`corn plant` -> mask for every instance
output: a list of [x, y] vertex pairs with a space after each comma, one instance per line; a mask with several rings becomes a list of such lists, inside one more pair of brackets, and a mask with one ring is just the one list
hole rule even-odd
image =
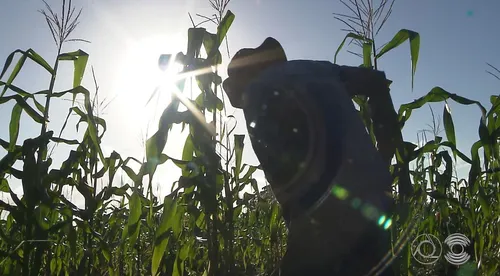
[[[269, 187], [260, 188], [253, 175], [260, 167], [243, 163], [244, 135], [233, 133], [237, 120], [226, 112], [226, 100], [219, 86], [222, 81], [218, 73], [223, 58], [222, 49], [224, 42], [228, 52], [227, 33], [236, 16], [228, 9], [229, 0], [209, 0], [214, 12], [213, 16], [195, 15], [201, 21], [189, 28], [186, 52], [160, 56], [159, 68], [170, 70], [172, 63], [182, 64], [182, 71], [172, 77], [173, 83], [158, 87], [155, 93], [172, 91], [172, 102], [162, 111], [157, 130], [145, 143], [146, 160], [122, 156], [116, 151], [105, 157], [100, 144], [106, 132], [106, 121], [99, 116], [107, 104], [99, 99], [99, 88], [93, 68], [94, 94], [81, 85], [90, 56], [82, 50], [63, 52], [69, 42], [87, 42], [70, 38], [82, 13], [70, 1], [63, 0], [59, 14], [47, 4], [41, 12], [56, 46], [57, 53], [52, 66], [33, 49], [15, 51], [8, 56], [0, 74], [0, 104], [12, 106], [8, 140], [0, 140], [0, 145], [6, 152], [0, 161], [0, 275], [267, 275], [276, 268], [286, 249], [286, 228], [281, 216], [281, 211]], [[395, 110], [390, 95], [358, 95], [353, 98], [367, 127], [395, 178], [394, 195], [399, 205], [394, 232], [394, 268], [396, 275], [449, 274], [458, 270], [442, 260], [426, 268], [412, 260], [409, 247], [401, 247], [417, 233], [429, 233], [443, 239], [450, 233], [459, 232], [471, 238], [470, 263], [461, 267], [459, 273], [470, 269], [482, 275], [493, 275], [498, 270], [500, 238], [497, 225], [499, 211], [498, 168], [498, 96], [492, 96], [490, 109], [477, 102], [436, 87], [424, 96]], [[361, 48], [362, 66], [379, 70], [377, 59], [409, 39], [412, 64], [412, 80], [415, 72], [420, 42], [418, 33], [403, 29], [383, 47], [375, 47], [375, 36], [389, 18], [393, 2], [384, 0], [377, 6], [370, 0], [344, 2], [354, 15], [335, 15], [350, 28], [335, 57], [350, 38]], [[403, 140], [401, 130], [413, 111], [432, 102], [444, 104], [441, 120], [446, 139], [436, 129], [418, 145]], [[472, 145], [470, 157], [456, 148], [456, 135], [448, 101], [477, 106], [479, 110], [479, 140]], [[26, 61], [36, 63], [49, 73], [48, 87], [40, 91], [25, 91], [16, 79]], [[153, 178], [158, 167], [172, 161], [183, 175], [172, 185], [171, 193], [160, 200], [153, 190]], [[180, 124], [188, 133], [180, 160], [163, 154], [173, 124]], [[66, 99], [71, 103], [63, 125], [56, 131], [48, 124], [51, 102]], [[59, 75], [59, 62], [72, 61], [74, 66], [73, 85], [64, 91], [56, 91], [54, 85]], [[18, 142], [23, 113], [40, 126], [40, 135]], [[51, 153], [59, 143], [71, 147], [60, 167], [55, 169]], [[460, 179], [452, 173], [459, 158], [471, 166], [467, 179]], [[78, 139], [68, 138], [64, 131], [71, 126], [84, 135]], [[83, 196], [85, 205], [81, 209], [71, 201], [75, 191]], [[490, 64], [488, 73], [499, 79], [500, 72]], [[380, 123], [393, 126], [382, 134], [376, 127]], [[13, 188], [19, 182], [22, 187], [22, 195], [15, 193]], [[205, 24], [215, 24], [215, 32], [209, 31]], [[188, 111], [178, 111], [181, 104], [187, 107]], [[76, 117], [78, 121], [72, 125], [71, 117]]]
[[[191, 263], [190, 270], [209, 275], [242, 274], [249, 271], [269, 270], [276, 262], [268, 262], [266, 266], [261, 265], [268, 260], [276, 261], [283, 252], [283, 231], [282, 222], [279, 218], [279, 209], [276, 202], [269, 208], [255, 210], [256, 202], [266, 204], [259, 192], [256, 180], [251, 176], [259, 168], [242, 163], [242, 159], [244, 135], [233, 135], [234, 125], [227, 124], [234, 120], [233, 116], [223, 116], [225, 100], [218, 88], [222, 81], [218, 74], [218, 66], [222, 61], [222, 55], [219, 49], [235, 16], [232, 12], [225, 9], [230, 1], [209, 1], [216, 12], [212, 17], [199, 15], [203, 22], [196, 24], [191, 16], [193, 27], [188, 30], [188, 45], [186, 54], [165, 55], [160, 58], [160, 62], [177, 62], [183, 65], [183, 70], [178, 76], [193, 75], [201, 93], [194, 99], [190, 99], [182, 94], [187, 78], [182, 78], [177, 82], [171, 103], [165, 108], [156, 133], [146, 142], [148, 163], [161, 159], [162, 151], [167, 141], [166, 136], [173, 123], [189, 124], [189, 134], [185, 142], [181, 160], [174, 161], [182, 170], [182, 176], [176, 184], [170, 200], [179, 219], [184, 218], [186, 227], [171, 238], [179, 253], [174, 262], [181, 265], [173, 267], [181, 270], [186, 263]], [[154, 253], [163, 256], [168, 238], [157, 233]], [[217, 28], [217, 33], [211, 33], [199, 25], [213, 22]], [[242, 199], [241, 192], [247, 185], [252, 187], [256, 195], [245, 194]], [[189, 111], [177, 112], [179, 103], [185, 104]], [[158, 265], [154, 254], [152, 272], [156, 274]], [[218, 126], [220, 141], [214, 137]], [[195, 248], [206, 248], [202, 255]], [[263, 230], [269, 225], [270, 236]], [[205, 51], [205, 58], [201, 58], [202, 46]], [[262, 226], [262, 219], [268, 222]], [[205, 265], [198, 265], [202, 259]], [[166, 215], [162, 220], [170, 220]], [[206, 122], [209, 117], [210, 123]]]
[[[498, 187], [495, 168], [498, 161], [497, 135], [496, 131], [497, 97], [491, 96], [492, 108], [488, 111], [481, 103], [451, 93], [440, 87], [435, 87], [426, 95], [410, 103], [401, 105], [396, 113], [389, 95], [372, 95], [374, 104], [370, 105], [370, 99], [359, 95], [353, 98], [373, 140], [377, 144], [382, 155], [395, 161], [390, 167], [396, 184], [395, 195], [399, 195], [398, 209], [393, 236], [395, 245], [393, 255], [403, 252], [394, 265], [396, 275], [422, 275], [425, 270], [433, 275], [451, 273], [458, 270], [442, 260], [432, 267], [424, 267], [412, 259], [409, 246], [401, 247], [416, 233], [432, 233], [444, 241], [447, 235], [458, 232], [472, 238], [471, 263], [461, 267], [461, 272], [479, 271], [483, 275], [493, 275], [498, 267], [499, 254], [498, 249], [499, 232], [495, 226], [498, 222], [494, 214], [498, 214]], [[408, 40], [410, 45], [412, 88], [419, 53], [420, 35], [414, 31], [402, 29], [388, 42], [376, 49], [375, 38], [389, 18], [395, 1], [383, 0], [379, 1], [369, 0], [340, 0], [350, 10], [350, 14], [334, 14], [336, 18], [348, 27], [343, 30], [349, 32], [336, 51], [334, 61], [348, 39], [361, 49], [361, 53], [349, 51], [363, 59], [362, 66], [379, 70], [377, 61], [388, 52]], [[402, 140], [401, 130], [411, 115], [412, 111], [430, 103], [444, 102], [442, 120], [447, 141], [435, 131], [433, 140], [427, 141], [421, 146]], [[447, 102], [451, 100], [463, 105], [477, 105], [480, 111], [479, 132], [479, 140], [471, 147], [471, 159], [456, 147], [456, 136], [450, 107]], [[458, 158], [471, 166], [468, 179], [459, 179], [452, 175]], [[377, 133], [377, 121], [393, 128], [384, 127], [387, 137]], [[377, 110], [392, 110], [383, 117], [376, 118]], [[384, 140], [395, 141], [393, 148], [385, 148]], [[478, 152], [482, 147], [484, 155], [481, 159]], [[410, 163], [416, 164], [415, 169], [410, 170]], [[489, 71], [487, 72], [498, 78], [499, 76]], [[497, 74], [499, 70], [490, 65]], [[416, 222], [407, 218], [417, 218]], [[385, 97], [385, 101], [377, 99]]]

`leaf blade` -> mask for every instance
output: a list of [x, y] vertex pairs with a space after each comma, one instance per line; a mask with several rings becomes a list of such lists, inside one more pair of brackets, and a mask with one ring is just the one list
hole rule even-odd
[[[456, 139], [454, 123], [451, 114], [450, 109], [448, 103], [445, 102], [445, 105], [443, 109], [443, 122], [445, 130], [446, 135], [449, 142], [456, 146]], [[456, 160], [456, 154], [454, 151], [454, 157]]]
[[370, 40], [364, 37], [354, 33], [348, 33], [344, 38], [343, 40], [337, 49], [334, 56], [334, 62], [332, 63], [336, 64], [337, 57], [340, 51], [343, 47], [345, 43], [348, 38], [359, 40], [363, 42], [365, 42], [370, 41]]
[[405, 29], [401, 29], [393, 38], [393, 39], [386, 44], [376, 56], [377, 59], [381, 57], [388, 52], [393, 49], [397, 47], [403, 43], [407, 40], [409, 40], [410, 46], [411, 67], [412, 79], [412, 90], [414, 85], [414, 78], [419, 55], [420, 43], [420, 37], [419, 33], [409, 30]]
[[19, 104], [15, 104], [12, 110], [10, 123], [9, 124], [9, 133], [10, 139], [9, 144], [9, 148], [8, 150], [12, 152], [15, 149], [17, 140], [19, 135], [20, 121], [21, 116], [23, 108]]

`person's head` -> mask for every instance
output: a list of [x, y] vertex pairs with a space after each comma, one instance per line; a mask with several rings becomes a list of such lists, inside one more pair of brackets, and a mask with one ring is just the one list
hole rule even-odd
[[244, 48], [238, 51], [231, 60], [228, 66], [228, 78], [223, 83], [223, 87], [230, 100], [232, 106], [236, 108], [243, 108], [243, 92], [247, 85], [254, 79], [264, 70], [271, 66], [288, 61], [284, 50], [279, 42], [275, 39], [271, 37], [267, 37], [261, 45], [255, 48]]

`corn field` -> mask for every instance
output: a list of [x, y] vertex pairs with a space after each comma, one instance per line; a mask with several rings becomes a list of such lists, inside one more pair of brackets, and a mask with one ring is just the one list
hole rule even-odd
[[[238, 18], [229, 9], [229, 1], [209, 0], [216, 15], [203, 19], [188, 30], [187, 51], [160, 56], [159, 66], [164, 69], [173, 63], [182, 64], [182, 69], [168, 89], [174, 90], [172, 100], [163, 110], [157, 130], [145, 143], [146, 160], [121, 155], [115, 150], [107, 157], [100, 146], [106, 131], [106, 121], [100, 117], [97, 82], [94, 90], [82, 86], [82, 78], [91, 78], [84, 39], [71, 39], [82, 13], [69, 1], [63, 1], [61, 14], [47, 4], [39, 20], [47, 23], [58, 51], [51, 63], [32, 49], [17, 49], [6, 58], [0, 74], [0, 104], [12, 106], [8, 127], [9, 137], [0, 140], [3, 149], [0, 164], [0, 275], [267, 275], [277, 268], [286, 248], [287, 228], [281, 216], [281, 210], [268, 186], [260, 188], [254, 175], [261, 167], [243, 163], [244, 135], [237, 134], [225, 118], [236, 119], [226, 114], [227, 101], [221, 88], [220, 71], [226, 39], [232, 23]], [[395, 256], [391, 268], [396, 275], [484, 275], [498, 275], [500, 260], [500, 144], [500, 97], [492, 94], [488, 105], [459, 96], [441, 87], [435, 87], [424, 96], [395, 108], [391, 100], [380, 108], [396, 110], [398, 126], [389, 134], [398, 144], [390, 170], [394, 177], [393, 193], [397, 206], [390, 228]], [[386, 23], [392, 1], [381, 1], [381, 9], [370, 6], [362, 13], [351, 4], [355, 1], [344, 3], [353, 8], [354, 15], [335, 15], [348, 26], [345, 38], [336, 49], [335, 56], [351, 41], [359, 47], [360, 66], [379, 70], [378, 61], [396, 47], [410, 45], [412, 82], [417, 67], [421, 36], [415, 31], [402, 29], [388, 42], [376, 48], [376, 33]], [[411, 241], [420, 233], [432, 234], [442, 241], [451, 233], [462, 233], [472, 241], [466, 252], [472, 257], [468, 263], [457, 268], [442, 259], [429, 266], [419, 264], [411, 255]], [[424, 108], [431, 103], [442, 108], [442, 120], [445, 136], [423, 137], [418, 145], [405, 140], [401, 132], [414, 110]], [[477, 106], [478, 138], [467, 153], [457, 148], [454, 122], [448, 102]], [[49, 86], [43, 91], [25, 91], [16, 79], [26, 63], [33, 63], [50, 73]], [[153, 189], [152, 179], [158, 167], [168, 162], [175, 164], [182, 175], [173, 183], [171, 192], [161, 199]], [[179, 160], [163, 153], [173, 125], [180, 125], [189, 132]], [[49, 129], [47, 123], [52, 101], [70, 100], [65, 122], [59, 129]], [[353, 98], [370, 135], [376, 143], [372, 114], [365, 96]], [[54, 84], [61, 74], [59, 64], [73, 63], [73, 85], [64, 91], [55, 91]], [[39, 135], [22, 141], [18, 139], [23, 126], [21, 119], [22, 113], [39, 126]], [[60, 167], [55, 167], [51, 156], [54, 145], [66, 145], [65, 160]], [[455, 174], [458, 161], [471, 165], [467, 177], [460, 180]], [[183, 87], [193, 79], [199, 88], [199, 96], [190, 98]], [[72, 202], [71, 193], [80, 193], [86, 201], [82, 209]], [[83, 138], [66, 137], [63, 131], [68, 128], [76, 128]], [[62, 48], [70, 40], [83, 47], [67, 52]], [[15, 181], [22, 184], [22, 194], [13, 193], [12, 186]], [[492, 74], [500, 79], [500, 71], [491, 65]], [[70, 116], [79, 118], [75, 126], [68, 123]], [[188, 106], [188, 111], [178, 111], [180, 105]], [[118, 177], [122, 172], [128, 176], [128, 180]]]

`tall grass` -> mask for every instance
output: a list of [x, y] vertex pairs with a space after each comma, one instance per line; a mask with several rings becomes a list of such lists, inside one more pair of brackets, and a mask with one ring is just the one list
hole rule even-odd
[[[387, 157], [394, 158], [390, 166], [394, 179], [394, 194], [398, 202], [396, 218], [396, 225], [393, 229], [394, 252], [401, 250], [401, 255], [395, 259], [394, 271], [398, 275], [452, 275], [459, 269], [455, 266], [451, 265], [442, 258], [432, 266], [420, 265], [411, 255], [411, 238], [421, 233], [433, 234], [442, 241], [452, 233], [461, 233], [471, 238], [472, 247], [466, 249], [471, 256], [470, 263], [461, 266], [459, 272], [468, 274], [478, 272], [482, 275], [493, 275], [497, 270], [500, 262], [498, 222], [499, 212], [498, 165], [498, 149], [497, 117], [499, 111], [497, 101], [498, 97], [493, 95], [490, 99], [492, 106], [488, 111], [481, 103], [451, 93], [440, 87], [434, 87], [429, 93], [412, 102], [401, 105], [396, 113], [389, 95], [372, 95], [374, 104], [370, 104], [370, 99], [363, 95], [352, 98], [358, 106], [373, 141], [377, 143], [380, 152], [388, 151]], [[410, 44], [412, 87], [417, 66], [420, 44], [420, 35], [414, 31], [403, 29], [396, 33], [393, 39], [376, 48], [376, 37], [390, 17], [395, 1], [383, 0], [340, 0], [348, 9], [348, 14], [334, 14], [336, 18], [346, 26], [344, 30], [348, 33], [336, 52], [335, 58], [349, 38], [361, 52], [350, 52], [362, 58], [361, 66], [380, 70], [377, 60], [406, 41]], [[448, 101], [454, 101], [463, 105], [477, 105], [479, 109], [479, 140], [472, 145], [469, 157], [457, 149], [454, 123]], [[430, 103], [443, 103], [442, 124], [436, 121], [432, 108], [433, 122], [431, 129], [432, 141], [423, 134], [423, 145], [416, 145], [402, 139], [401, 131], [413, 110], [421, 108]], [[467, 179], [459, 179], [453, 174], [458, 158], [471, 166]], [[377, 124], [389, 125], [389, 139], [375, 129]], [[378, 110], [391, 110], [379, 118], [368, 114], [376, 114]], [[384, 140], [393, 140], [393, 147], [384, 148]], [[443, 125], [446, 141], [440, 135], [440, 125]], [[405, 247], [400, 247], [401, 242], [407, 242]], [[384, 102], [376, 98], [386, 98]], [[490, 65], [497, 74], [498, 70]], [[395, 117], [398, 123], [392, 123]], [[480, 156], [480, 148], [484, 154]], [[411, 163], [415, 168], [410, 169]]]
[[[166, 54], [160, 58], [160, 67], [176, 62], [183, 65], [181, 76], [172, 87], [158, 87], [173, 90], [172, 102], [164, 108], [157, 130], [146, 142], [146, 162], [114, 152], [107, 156], [101, 151], [101, 142], [106, 132], [106, 123], [100, 116], [101, 102], [96, 81], [94, 94], [81, 85], [89, 56], [82, 50], [63, 52], [80, 16], [71, 1], [62, 1], [61, 14], [48, 7], [41, 12], [48, 25], [58, 50], [52, 66], [32, 49], [15, 51], [8, 56], [0, 74], [0, 104], [15, 102], [10, 119], [8, 141], [0, 139], [0, 144], [7, 152], [0, 161], [0, 192], [10, 197], [9, 201], [0, 200], [0, 275], [267, 275], [276, 268], [286, 249], [286, 228], [280, 216], [280, 209], [268, 187], [260, 191], [253, 174], [260, 168], [243, 162], [244, 136], [233, 133], [235, 118], [225, 113], [226, 100], [219, 87], [221, 80], [218, 71], [223, 58], [222, 47], [235, 16], [228, 8], [229, 0], [210, 0], [214, 16], [196, 15], [188, 32], [186, 52]], [[408, 241], [418, 233], [431, 233], [443, 240], [449, 233], [460, 232], [472, 239], [470, 266], [481, 275], [493, 275], [498, 269], [500, 255], [498, 221], [500, 216], [499, 163], [498, 143], [500, 102], [498, 96], [491, 96], [491, 106], [488, 110], [480, 103], [435, 87], [423, 97], [395, 108], [389, 95], [353, 95], [362, 117], [394, 177], [394, 195], [399, 205], [393, 229], [394, 251], [393, 269], [396, 275], [450, 274], [457, 269], [440, 259], [434, 266], [422, 266], [413, 259]], [[380, 48], [375, 47], [376, 35], [388, 19], [393, 2], [383, 0], [378, 7], [370, 0], [350, 0], [346, 5], [353, 15], [335, 15], [348, 26], [346, 37], [337, 50], [336, 56], [350, 38], [361, 48], [362, 66], [380, 70], [377, 60], [408, 40], [414, 77], [421, 39], [417, 32], [403, 29]], [[443, 103], [442, 125], [447, 139], [434, 132], [421, 146], [404, 141], [401, 130], [413, 111], [429, 103]], [[461, 104], [478, 106], [479, 137], [468, 156], [456, 148], [454, 124], [447, 102], [452, 100]], [[15, 79], [26, 61], [35, 62], [51, 74], [49, 88], [39, 92], [24, 91]], [[157, 167], [172, 161], [182, 173], [169, 195], [159, 198], [153, 191], [151, 182]], [[173, 124], [180, 124], [189, 130], [180, 161], [163, 154]], [[47, 126], [50, 103], [67, 97], [71, 99], [66, 121], [56, 133]], [[58, 64], [72, 60], [74, 67], [73, 85], [64, 91], [55, 91], [53, 85], [59, 74]], [[22, 112], [41, 126], [41, 135], [18, 142]], [[61, 166], [55, 168], [47, 148], [58, 143], [72, 146]], [[77, 116], [83, 138], [79, 140], [61, 136], [71, 115]], [[471, 166], [467, 179], [459, 179], [451, 173], [459, 158]], [[77, 190], [85, 199], [84, 208], [77, 207], [63, 191], [64, 187]], [[186, 96], [185, 82], [194, 80], [200, 89], [198, 95]], [[124, 172], [132, 180], [117, 187], [112, 184], [118, 172]], [[12, 191], [13, 177], [22, 183], [22, 197]], [[376, 130], [379, 123], [392, 127], [383, 133]], [[498, 78], [500, 72], [491, 66], [490, 73]], [[187, 106], [189, 111], [178, 111], [181, 104]], [[374, 117], [373, 110], [386, 111]], [[97, 186], [100, 181], [107, 184], [101, 189]], [[22, 164], [22, 169], [16, 169], [14, 164]], [[250, 187], [254, 193], [242, 192]], [[45, 103], [40, 102], [39, 97], [45, 97]], [[134, 171], [132, 162], [139, 166]]]

